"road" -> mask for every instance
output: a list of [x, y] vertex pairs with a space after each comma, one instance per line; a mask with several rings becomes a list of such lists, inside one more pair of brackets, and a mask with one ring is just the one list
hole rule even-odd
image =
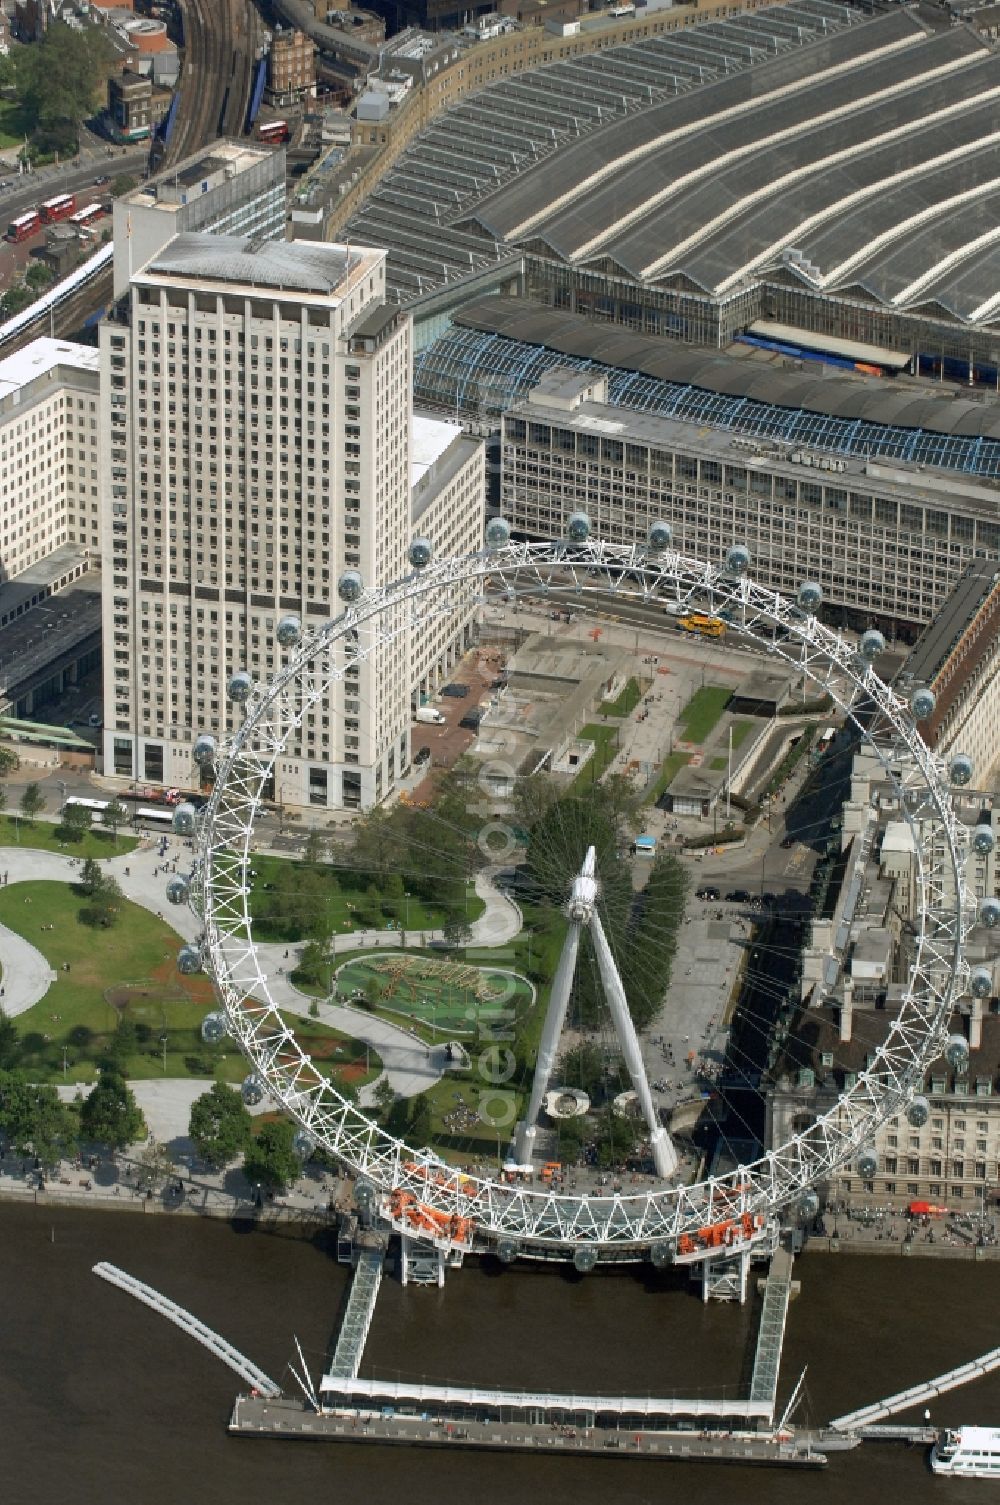
[[[14, 178], [12, 189], [0, 191], [0, 234], [4, 234], [11, 221], [59, 193], [77, 193], [80, 207], [108, 196], [110, 185], [95, 187], [95, 178], [105, 175], [112, 178], [123, 173], [132, 176], [145, 175], [149, 153], [145, 150], [116, 150], [113, 159], [103, 155], [86, 157], [68, 166], [62, 165], [41, 169], [26, 176]], [[31, 251], [44, 244], [44, 230], [37, 235], [15, 246], [5, 239], [0, 242], [0, 289], [9, 286], [14, 276], [29, 263]]]

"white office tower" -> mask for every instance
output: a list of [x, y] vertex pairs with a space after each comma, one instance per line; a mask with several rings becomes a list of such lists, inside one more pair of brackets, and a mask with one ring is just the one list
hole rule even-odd
[[[190, 787], [197, 778], [190, 751], [197, 732], [233, 730], [242, 714], [225, 697], [229, 676], [240, 668], [263, 680], [284, 661], [274, 633], [280, 615], [296, 612], [308, 628], [341, 612], [337, 583], [344, 569], [358, 569], [367, 585], [387, 582], [407, 573], [411, 526], [411, 324], [408, 315], [384, 304], [385, 252], [364, 247], [184, 234], [133, 275], [125, 318], [101, 327], [105, 542], [105, 773]], [[274, 797], [284, 804], [365, 809], [389, 793], [408, 761], [412, 679], [411, 651], [406, 633], [358, 666], [308, 716], [301, 739], [276, 765]], [[442, 494], [468, 505], [471, 547], [482, 538], [483, 446], [461, 437], [470, 450], [442, 469]], [[448, 646], [468, 632], [468, 622], [457, 622]], [[478, 477], [474, 498], [464, 484]]]

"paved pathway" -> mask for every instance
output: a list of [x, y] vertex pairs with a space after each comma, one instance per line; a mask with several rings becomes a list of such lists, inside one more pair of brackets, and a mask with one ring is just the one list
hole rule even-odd
[[2, 970], [0, 1005], [10, 1019], [25, 1012], [44, 997], [56, 976], [46, 959], [29, 941], [0, 924], [0, 963]]
[[[321, 1023], [369, 1044], [382, 1059], [387, 1080], [399, 1096], [410, 1097], [434, 1085], [445, 1072], [445, 1046], [430, 1049], [404, 1028], [343, 1005], [318, 1003], [318, 1016]], [[187, 907], [168, 904], [164, 886], [172, 871], [184, 871], [190, 858], [190, 843], [171, 836], [164, 856], [157, 837], [129, 853], [107, 859], [101, 864], [114, 875], [126, 897], [158, 915], [186, 941], [197, 937], [198, 920]], [[55, 977], [42, 953], [26, 939], [0, 925], [0, 955], [4, 992], [0, 1002], [10, 1017], [23, 1013], [44, 997]], [[168, 1079], [130, 1083], [155, 1137], [173, 1141], [186, 1135], [191, 1101], [207, 1089], [205, 1080]], [[517, 905], [494, 888], [489, 871], [477, 875], [476, 888], [485, 905], [484, 913], [472, 924], [471, 945], [494, 948], [506, 944], [520, 932], [522, 921]], [[20, 846], [0, 850], [0, 871], [11, 885], [34, 880], [69, 882], [78, 876], [81, 859]], [[275, 1002], [288, 1013], [306, 1018], [314, 1001], [291, 984], [285, 972], [293, 970], [295, 948], [259, 942], [257, 950]], [[398, 931], [374, 931], [337, 937], [341, 950], [383, 945], [399, 949], [403, 938]], [[442, 937], [440, 931], [406, 932], [405, 944], [419, 947]], [[363, 1089], [362, 1100], [370, 1104], [378, 1081]], [[79, 1088], [71, 1084], [62, 1090], [71, 1099]]]

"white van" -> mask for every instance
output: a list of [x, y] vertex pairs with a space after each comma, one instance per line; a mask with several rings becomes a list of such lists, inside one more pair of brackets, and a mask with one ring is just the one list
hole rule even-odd
[[446, 718], [438, 709], [428, 706], [417, 708], [414, 719], [417, 723], [427, 724], [442, 725], [446, 724]]

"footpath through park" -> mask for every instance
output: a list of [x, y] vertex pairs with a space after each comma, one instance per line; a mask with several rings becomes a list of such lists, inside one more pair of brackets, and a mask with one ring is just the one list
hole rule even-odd
[[[404, 1028], [352, 1007], [319, 1001], [305, 995], [289, 980], [297, 959], [297, 948], [277, 943], [257, 943], [260, 964], [274, 1002], [282, 1011], [305, 1018], [313, 1007], [320, 1023], [371, 1046], [383, 1061], [384, 1073], [362, 1090], [362, 1101], [370, 1104], [379, 1082], [386, 1079], [398, 1096], [411, 1097], [436, 1084], [445, 1072], [446, 1046], [430, 1048]], [[197, 939], [198, 919], [187, 906], [172, 906], [165, 899], [165, 883], [171, 873], [185, 868], [190, 842], [174, 836], [165, 838], [151, 838], [129, 853], [101, 860], [102, 868], [115, 878], [126, 898], [157, 915], [186, 942]], [[1, 1006], [11, 1019], [23, 1014], [44, 998], [57, 979], [47, 960], [28, 939], [0, 925]], [[206, 1081], [180, 1078], [130, 1082], [151, 1134], [168, 1143], [186, 1137], [191, 1103], [206, 1090]], [[80, 858], [21, 846], [0, 848], [0, 881], [12, 885], [34, 881], [74, 882], [79, 879]], [[520, 932], [522, 920], [517, 906], [495, 888], [489, 871], [477, 875], [476, 888], [485, 910], [471, 926], [469, 946], [492, 949], [507, 944]], [[391, 931], [354, 932], [335, 938], [335, 950], [424, 948], [443, 937], [439, 931]], [[59, 1093], [70, 1099], [90, 1088], [68, 1083]]]

